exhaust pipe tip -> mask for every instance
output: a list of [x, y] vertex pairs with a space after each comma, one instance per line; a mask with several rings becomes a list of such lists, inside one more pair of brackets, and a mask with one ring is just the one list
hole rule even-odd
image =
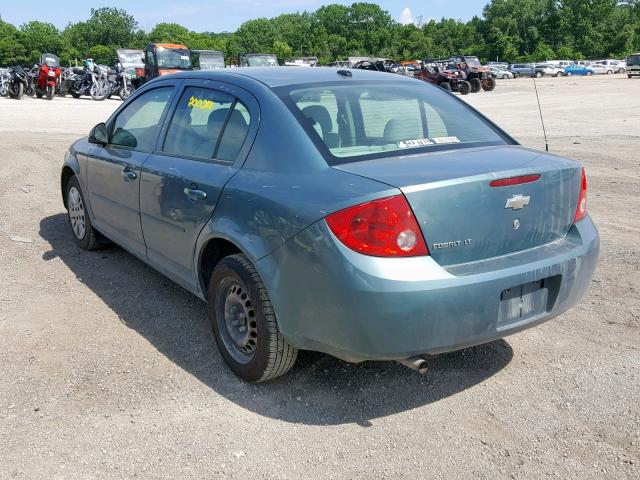
[[409, 358], [397, 360], [397, 362], [421, 374], [421, 375], [425, 375], [428, 371], [428, 365], [426, 360], [421, 357], [418, 356]]

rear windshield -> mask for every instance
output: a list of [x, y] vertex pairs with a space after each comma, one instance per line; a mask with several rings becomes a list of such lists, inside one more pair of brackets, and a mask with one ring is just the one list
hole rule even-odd
[[483, 119], [463, 102], [441, 89], [416, 80], [404, 82], [369, 82], [328, 84], [276, 89], [277, 93], [290, 108], [330, 163], [346, 163], [365, 159], [468, 147], [503, 145], [513, 141]]
[[628, 57], [627, 61], [627, 65], [629, 66], [636, 65], [640, 65], [640, 54], [636, 55], [632, 55]]

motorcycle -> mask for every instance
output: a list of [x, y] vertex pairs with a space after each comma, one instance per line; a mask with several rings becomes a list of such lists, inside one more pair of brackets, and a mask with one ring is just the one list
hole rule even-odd
[[8, 69], [0, 69], [0, 96], [7, 96], [9, 92], [9, 85], [11, 77], [9, 72]]
[[46, 95], [47, 100], [52, 100], [56, 92], [56, 88], [60, 78], [61, 72], [58, 57], [52, 54], [44, 54], [41, 58], [41, 63], [38, 69], [37, 81], [35, 85], [35, 92], [37, 97], [41, 98]]
[[94, 65], [92, 60], [88, 58], [83, 69], [79, 68], [64, 69], [59, 89], [59, 94], [65, 96], [68, 92], [75, 98], [79, 98], [83, 95], [88, 95], [97, 101], [104, 100], [109, 94], [111, 89], [107, 77], [107, 71], [106, 67]]
[[21, 66], [17, 65], [9, 68], [9, 75], [8, 94], [10, 98], [21, 99], [27, 88], [28, 84], [28, 75], [26, 71]]
[[109, 97], [114, 94], [117, 94], [123, 101], [129, 98], [135, 90], [128, 72], [124, 71], [121, 66], [116, 66], [115, 70], [110, 68], [108, 77], [110, 86], [111, 87]]

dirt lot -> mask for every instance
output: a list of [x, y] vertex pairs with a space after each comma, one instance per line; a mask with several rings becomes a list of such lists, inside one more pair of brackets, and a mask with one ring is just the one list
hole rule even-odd
[[[202, 303], [116, 246], [93, 254], [74, 247], [59, 194], [59, 170], [66, 147], [119, 105], [119, 101], [0, 99], [0, 372], [0, 478], [472, 478], [640, 478], [640, 81], [617, 77], [541, 79], [538, 84], [552, 152], [582, 160], [589, 175], [589, 208], [602, 235], [601, 262], [589, 294], [576, 308], [540, 327], [491, 344], [434, 358], [426, 378], [392, 362], [350, 365], [321, 354], [304, 354], [290, 375], [269, 384], [244, 385], [225, 368], [209, 331]], [[469, 96], [468, 100], [528, 146], [544, 147], [531, 79], [502, 80], [494, 93]]]

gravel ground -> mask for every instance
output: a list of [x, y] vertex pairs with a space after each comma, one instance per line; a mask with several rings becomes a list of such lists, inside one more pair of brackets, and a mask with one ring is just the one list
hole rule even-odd
[[[118, 107], [119, 101], [0, 99], [0, 279], [0, 478], [471, 478], [640, 478], [640, 219], [640, 81], [609, 77], [540, 79], [538, 85], [552, 152], [582, 160], [588, 171], [590, 212], [601, 231], [602, 245], [600, 264], [589, 294], [577, 307], [542, 326], [490, 344], [434, 358], [426, 378], [393, 362], [351, 365], [321, 354], [305, 353], [290, 374], [270, 384], [244, 385], [225, 367], [209, 332], [202, 303], [121, 249], [114, 246], [96, 253], [80, 251], [72, 242], [60, 196], [59, 169], [67, 146]], [[543, 148], [542, 133], [531, 79], [502, 80], [494, 92], [469, 95], [466, 99], [528, 146]]]

